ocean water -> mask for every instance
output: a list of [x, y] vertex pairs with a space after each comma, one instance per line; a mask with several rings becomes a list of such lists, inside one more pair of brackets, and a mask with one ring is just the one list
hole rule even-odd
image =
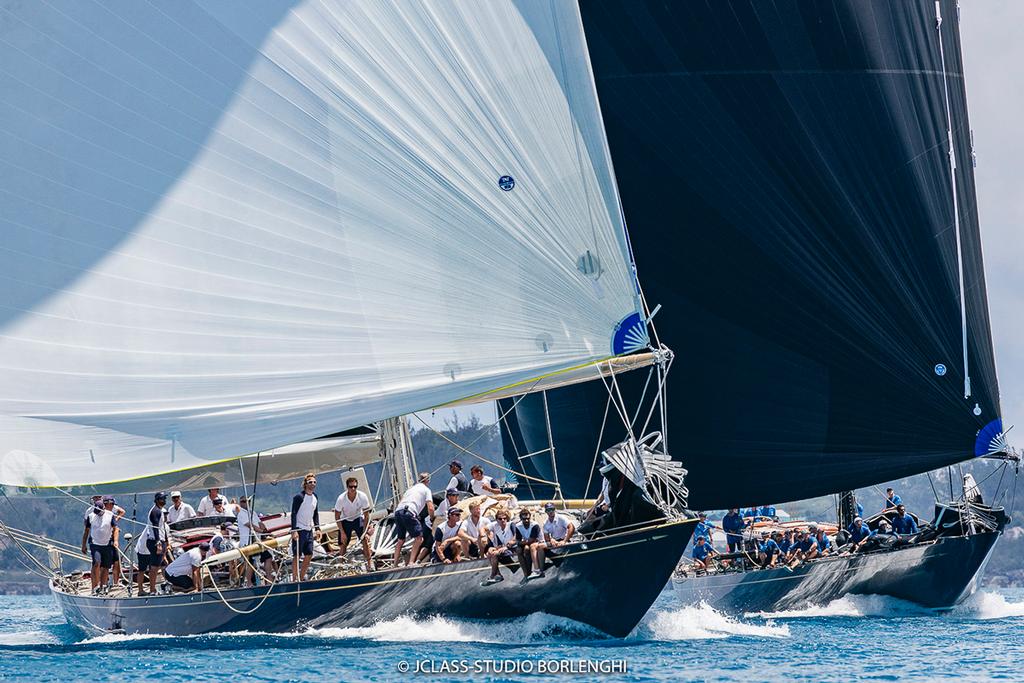
[[256, 633], [211, 635], [184, 638], [110, 635], [88, 638], [74, 631], [56, 614], [51, 598], [0, 596], [0, 680], [64, 681], [233, 679], [243, 681], [416, 681], [516, 680], [741, 681], [815, 681], [832, 680], [931, 681], [953, 679], [964, 681], [1024, 680], [1024, 590], [982, 591], [952, 613], [937, 615], [897, 600], [876, 596], [845, 597], [827, 605], [789, 612], [727, 616], [705, 606], [681, 606], [667, 589], [629, 639], [611, 639], [577, 623], [545, 615], [494, 623], [435, 618], [385, 621], [365, 628], [325, 629], [299, 634], [277, 635]]

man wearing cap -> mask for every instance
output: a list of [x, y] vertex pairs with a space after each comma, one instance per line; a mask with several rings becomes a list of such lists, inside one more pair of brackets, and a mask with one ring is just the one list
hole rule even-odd
[[[314, 541], [319, 540], [319, 526], [318, 499], [315, 493], [317, 482], [315, 474], [311, 472], [304, 477], [302, 490], [293, 497], [291, 512], [292, 546], [293, 562], [292, 573], [294, 583], [305, 579], [314, 549]], [[300, 555], [301, 557], [301, 573], [300, 570]]]
[[544, 547], [541, 526], [532, 521], [530, 511], [524, 508], [519, 513], [519, 522], [515, 526], [515, 531], [519, 563], [523, 571], [524, 580], [542, 577], [544, 576]]
[[852, 545], [851, 552], [857, 552], [867, 541], [875, 533], [863, 521], [861, 517], [857, 515], [847, 530], [850, 537], [850, 542]]
[[445, 498], [437, 507], [433, 521], [437, 525], [443, 524], [447, 518], [447, 513], [448, 509], [458, 504], [459, 498], [459, 491], [454, 488], [448, 488], [445, 493]]
[[164, 574], [168, 582], [177, 588], [187, 591], [192, 590], [201, 593], [203, 584], [201, 573], [201, 566], [210, 549], [210, 543], [203, 542], [198, 546], [183, 552], [164, 569]]
[[208, 495], [203, 497], [195, 509], [197, 516], [201, 517], [206, 516], [210, 516], [214, 514], [214, 501], [220, 494], [220, 490], [218, 487], [208, 488]]
[[412, 548], [406, 563], [408, 565], [417, 559], [420, 547], [423, 543], [423, 526], [419, 519], [420, 513], [426, 508], [429, 518], [433, 518], [434, 512], [432, 493], [429, 488], [430, 474], [426, 472], [421, 472], [418, 477], [418, 483], [409, 488], [403, 495], [395, 509], [394, 516], [397, 540], [393, 560], [395, 567], [399, 565], [402, 547], [407, 536], [411, 536], [413, 540]]
[[368, 570], [372, 572], [373, 568], [369, 537], [366, 533], [369, 523], [371, 508], [368, 496], [358, 488], [358, 478], [349, 476], [345, 481], [346, 490], [338, 496], [334, 509], [335, 520], [338, 525], [338, 536], [339, 552], [342, 557], [346, 554], [349, 543], [354, 539], [359, 539], [361, 543]]
[[461, 517], [461, 509], [452, 506], [447, 512], [447, 519], [434, 530], [434, 560], [446, 564], [462, 561], [463, 544], [459, 534], [462, 528]]
[[90, 576], [93, 594], [106, 589], [109, 576], [109, 571], [113, 563], [114, 549], [117, 536], [117, 524], [114, 514], [111, 509], [113, 504], [112, 500], [106, 505], [102, 502], [95, 503], [93, 510], [85, 519], [85, 527], [82, 539], [82, 553], [90, 555], [92, 563]]
[[499, 570], [499, 563], [514, 564], [516, 541], [515, 529], [510, 523], [510, 517], [508, 511], [503, 508], [499, 508], [495, 516], [495, 522], [489, 526], [490, 546], [486, 552], [491, 565], [491, 575], [482, 585], [491, 585], [503, 580]]
[[701, 536], [705, 538], [708, 546], [713, 548], [712, 529], [715, 528], [713, 524], [707, 521], [707, 516], [705, 512], [699, 512], [698, 517], [699, 521], [695, 526], [694, 539]]
[[768, 531], [761, 532], [761, 540], [758, 547], [758, 556], [759, 562], [762, 567], [775, 567], [778, 559], [781, 555], [781, 549], [776, 540], [772, 538]]
[[554, 551], [568, 543], [575, 532], [575, 525], [567, 517], [557, 514], [555, 503], [547, 502], [544, 507], [547, 517], [543, 524], [542, 528], [545, 549]]
[[172, 491], [170, 495], [172, 505], [167, 508], [167, 520], [168, 524], [172, 524], [176, 522], [191, 519], [197, 516], [196, 512], [192, 506], [183, 502], [181, 491]]
[[[239, 547], [244, 548], [255, 542], [256, 535], [262, 532], [266, 532], [266, 526], [253, 515], [249, 508], [253, 497], [242, 496], [238, 503], [239, 507], [236, 517], [239, 536]], [[263, 563], [264, 573], [268, 576], [272, 573], [273, 569], [271, 553], [265, 549], [260, 552], [258, 561]], [[249, 561], [245, 562], [245, 584], [255, 585], [255, 575], [252, 563], [256, 561], [254, 555]]]
[[501, 493], [496, 481], [489, 477], [485, 477], [483, 469], [479, 464], [475, 464], [471, 468], [470, 472], [471, 476], [469, 483], [469, 488], [473, 495], [477, 496], [497, 494]]
[[447, 485], [446, 489], [455, 489], [461, 492], [467, 492], [470, 490], [469, 483], [465, 475], [462, 471], [463, 467], [462, 463], [457, 459], [453, 459], [449, 465], [449, 470], [452, 475]]
[[906, 512], [904, 505], [901, 503], [896, 506], [896, 514], [892, 521], [893, 532], [898, 535], [905, 535], [916, 534], [919, 530], [914, 519], [910, 514]]
[[708, 567], [708, 559], [718, 554], [709, 545], [706, 541], [706, 537], [702, 536], [695, 536], [694, 543], [691, 554], [695, 569], [707, 571]]
[[818, 549], [818, 556], [825, 556], [830, 554], [833, 548], [832, 544], [826, 533], [823, 529], [818, 529], [815, 535], [815, 539]]
[[167, 496], [166, 492], [159, 492], [154, 495], [154, 503], [147, 517], [148, 522], [146, 531], [147, 541], [147, 549], [150, 556], [147, 561], [150, 579], [150, 593], [156, 593], [157, 570], [164, 565], [164, 558], [168, 551], [169, 532], [166, 522], [166, 506]]
[[227, 500], [223, 495], [219, 495], [213, 499], [213, 510], [210, 516], [217, 517], [234, 517], [235, 515], [233, 511], [228, 506]]
[[741, 517], [737, 508], [734, 508], [729, 510], [722, 520], [722, 526], [726, 533], [726, 539], [730, 553], [735, 552], [742, 547], [742, 530], [748, 526], [747, 522]]

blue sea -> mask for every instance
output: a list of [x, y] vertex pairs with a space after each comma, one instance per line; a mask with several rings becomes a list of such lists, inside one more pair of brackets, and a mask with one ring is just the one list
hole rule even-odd
[[111, 635], [89, 638], [73, 630], [57, 615], [51, 598], [0, 596], [0, 679], [42, 681], [135, 680], [342, 681], [556, 680], [663, 681], [812, 681], [833, 680], [930, 681], [955, 678], [961, 681], [1024, 680], [1024, 590], [982, 591], [950, 614], [936, 615], [896, 600], [874, 596], [847, 597], [824, 606], [799, 611], [729, 617], [706, 606], [680, 606], [670, 590], [666, 590], [634, 633], [625, 640], [611, 639], [577, 623], [544, 615], [493, 624], [442, 618], [389, 620], [364, 628], [326, 629], [300, 634], [277, 635], [256, 633], [212, 635], [183, 638]]

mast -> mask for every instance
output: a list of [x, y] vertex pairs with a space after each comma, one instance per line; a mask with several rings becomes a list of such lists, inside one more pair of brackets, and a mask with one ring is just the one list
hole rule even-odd
[[416, 483], [418, 473], [409, 431], [407, 418], [392, 418], [378, 423], [378, 429], [381, 436], [381, 455], [385, 468], [390, 472], [392, 488], [396, 499], [405, 491]]

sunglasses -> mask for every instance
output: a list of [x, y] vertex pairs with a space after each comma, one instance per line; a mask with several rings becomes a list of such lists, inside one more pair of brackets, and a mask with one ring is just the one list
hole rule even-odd
[[358, 485], [350, 485], [346, 488], [353, 489], [357, 489], [358, 487]]

